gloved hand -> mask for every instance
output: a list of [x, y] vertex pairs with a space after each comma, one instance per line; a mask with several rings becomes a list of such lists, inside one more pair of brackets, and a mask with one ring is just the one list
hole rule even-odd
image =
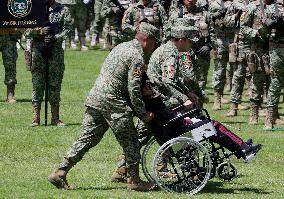
[[83, 3], [86, 4], [90, 3], [91, 0], [83, 0]]
[[211, 50], [209, 46], [203, 46], [199, 49], [198, 53], [202, 55], [208, 56], [210, 54], [210, 50]]
[[120, 15], [122, 15], [124, 11], [117, 7], [113, 7], [112, 10], [115, 14]]
[[55, 36], [51, 35], [48, 35], [44, 37], [44, 42], [47, 43], [51, 43], [56, 41], [56, 40]]

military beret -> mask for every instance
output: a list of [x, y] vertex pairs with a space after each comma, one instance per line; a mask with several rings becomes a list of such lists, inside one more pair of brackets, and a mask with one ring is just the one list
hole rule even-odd
[[197, 28], [193, 26], [172, 26], [170, 32], [170, 36], [173, 38], [185, 38], [189, 39], [193, 41], [197, 41], [199, 38], [199, 33], [198, 28]]
[[159, 29], [152, 25], [146, 22], [141, 22], [139, 26], [139, 30], [137, 31], [142, 32], [148, 34], [149, 37], [152, 37], [158, 40], [160, 40], [160, 33]]

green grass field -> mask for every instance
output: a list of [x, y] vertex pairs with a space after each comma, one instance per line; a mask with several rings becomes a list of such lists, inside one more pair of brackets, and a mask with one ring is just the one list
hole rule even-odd
[[[31, 74], [25, 69], [22, 52], [20, 52], [17, 64], [17, 79], [16, 96], [18, 101], [15, 105], [5, 103], [6, 91], [4, 84], [0, 84], [0, 198], [132, 198], [186, 198], [190, 196], [183, 194], [167, 193], [160, 191], [155, 191], [146, 193], [130, 192], [126, 190], [126, 185], [121, 183], [110, 183], [110, 177], [116, 165], [116, 158], [122, 151], [110, 130], [108, 131], [100, 144], [89, 152], [71, 171], [68, 177], [70, 183], [75, 185], [77, 189], [70, 191], [58, 190], [47, 181], [47, 177], [58, 164], [73, 141], [78, 137], [85, 108], [84, 101], [100, 70], [100, 66], [107, 55], [107, 51], [90, 51], [85, 53], [67, 50], [65, 58], [66, 69], [61, 92], [61, 118], [68, 125], [64, 128], [58, 128], [53, 126], [33, 128], [29, 127], [32, 115], [31, 110]], [[284, 130], [272, 131], [262, 131], [264, 118], [261, 118], [259, 126], [248, 125], [249, 111], [241, 111], [236, 118], [229, 118], [225, 116], [229, 106], [227, 104], [220, 113], [211, 111], [213, 97], [212, 93], [211, 84], [209, 80], [208, 91], [210, 98], [210, 103], [206, 105], [213, 119], [223, 122], [230, 129], [244, 139], [253, 138], [256, 143], [263, 143], [263, 148], [254, 161], [248, 164], [238, 160], [234, 161], [238, 169], [238, 178], [231, 182], [223, 182], [216, 178], [210, 180], [203, 190], [193, 198], [216, 198], [220, 199], [235, 198], [268, 198], [279, 199], [284, 198]], [[4, 81], [4, 68], [0, 59], [0, 80]], [[244, 97], [244, 101], [248, 106], [248, 99]], [[283, 103], [281, 106], [280, 112], [283, 112]], [[42, 124], [44, 116], [42, 111]]]

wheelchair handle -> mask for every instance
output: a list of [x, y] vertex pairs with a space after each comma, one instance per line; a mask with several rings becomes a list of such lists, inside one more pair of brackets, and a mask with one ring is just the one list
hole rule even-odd
[[203, 109], [197, 108], [195, 108], [183, 114], [179, 115], [176, 117], [168, 121], [168, 123], [163, 125], [163, 127], [167, 127], [169, 124], [181, 119], [186, 117], [190, 115], [196, 114], [196, 113], [204, 111], [206, 115], [206, 117], [210, 120], [211, 120], [210, 117], [210, 116], [207, 110], [202, 108]]

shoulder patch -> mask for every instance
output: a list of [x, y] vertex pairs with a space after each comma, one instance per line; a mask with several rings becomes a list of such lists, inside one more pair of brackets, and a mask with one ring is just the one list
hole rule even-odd
[[142, 66], [141, 64], [136, 64], [133, 71], [133, 76], [137, 78], [139, 78], [140, 77], [142, 73], [142, 68], [141, 70]]
[[189, 53], [185, 53], [181, 56], [180, 60], [181, 58], [181, 63], [184, 68], [187, 69], [192, 68], [193, 64], [192, 66], [192, 61], [191, 57]]

